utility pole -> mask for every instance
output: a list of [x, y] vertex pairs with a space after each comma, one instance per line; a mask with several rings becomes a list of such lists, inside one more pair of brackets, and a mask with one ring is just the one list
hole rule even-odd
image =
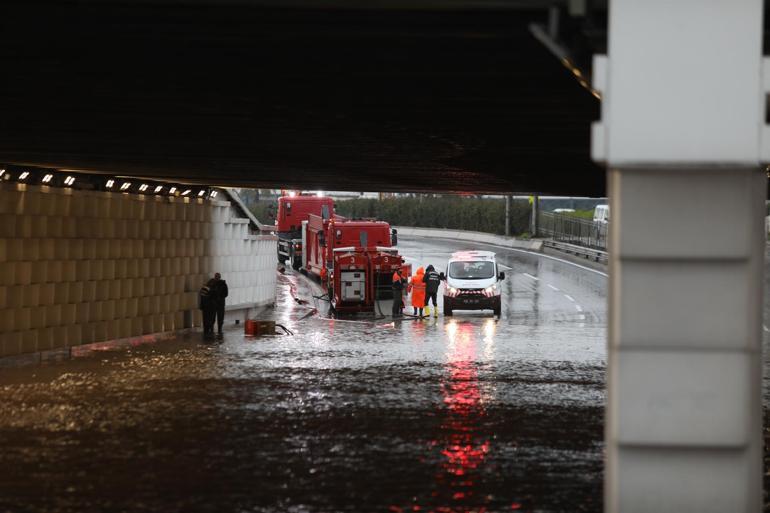
[[509, 238], [511, 234], [510, 225], [510, 216], [511, 196], [506, 194], [505, 199], [505, 236]]
[[537, 236], [538, 209], [539, 203], [539, 196], [535, 195], [531, 197], [531, 202], [532, 208], [531, 215], [530, 232], [532, 238]]

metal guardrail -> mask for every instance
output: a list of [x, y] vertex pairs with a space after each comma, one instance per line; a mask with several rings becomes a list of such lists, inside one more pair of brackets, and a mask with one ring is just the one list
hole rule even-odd
[[544, 240], [543, 243], [544, 247], [549, 247], [557, 250], [563, 252], [588, 259], [599, 263], [608, 264], [608, 253], [604, 251], [567, 243], [550, 240]]
[[224, 187], [223, 189], [229, 198], [247, 219], [248, 218], [252, 225], [258, 229], [260, 233], [267, 234], [274, 233], [278, 228], [274, 225], [267, 225], [260, 222], [249, 209], [245, 204], [236, 190], [232, 188]]
[[550, 237], [554, 242], [560, 242], [597, 250], [607, 250], [607, 223], [596, 223], [591, 220], [579, 218], [567, 215], [547, 212], [539, 213], [537, 227], [538, 235]]

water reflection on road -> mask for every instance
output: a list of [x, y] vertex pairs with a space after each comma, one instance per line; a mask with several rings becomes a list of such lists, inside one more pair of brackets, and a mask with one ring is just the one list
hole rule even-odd
[[[451, 501], [447, 511], [461, 512], [485, 500], [477, 498], [475, 486], [478, 473], [490, 448], [490, 433], [484, 433], [480, 422], [485, 413], [484, 402], [480, 388], [476, 367], [476, 341], [472, 326], [468, 324], [457, 325], [453, 320], [446, 326], [449, 339], [447, 360], [448, 372], [442, 386], [446, 411], [441, 427], [441, 438], [436, 442], [443, 446], [442, 453], [446, 459], [437, 477], [437, 489], [443, 492], [445, 501]], [[484, 324], [487, 330], [494, 327], [494, 321], [489, 320]]]
[[[281, 277], [276, 319], [291, 328], [297, 336], [246, 340], [238, 329], [229, 331], [222, 345], [202, 345], [196, 337], [115, 354], [104, 354], [37, 370], [1, 371], [0, 390], [0, 511], [74, 513], [118, 511], [207, 512], [246, 512], [427, 511], [457, 513], [511, 511], [601, 511], [602, 421], [604, 393], [605, 278], [532, 256], [501, 252], [499, 261], [510, 268], [501, 320], [477, 313], [417, 321], [368, 320], [364, 322], [325, 319], [313, 314], [313, 286], [298, 276]], [[438, 263], [460, 244], [404, 241], [400, 249], [418, 262]]]

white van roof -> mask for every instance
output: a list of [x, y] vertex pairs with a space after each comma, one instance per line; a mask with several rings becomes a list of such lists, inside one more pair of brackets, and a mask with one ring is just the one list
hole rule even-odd
[[452, 253], [449, 261], [462, 261], [495, 260], [495, 253], [490, 251], [477, 251], [461, 251]]

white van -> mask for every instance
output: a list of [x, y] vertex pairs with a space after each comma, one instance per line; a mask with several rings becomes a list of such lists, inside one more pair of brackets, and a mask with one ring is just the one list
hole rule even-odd
[[444, 292], [443, 303], [445, 315], [452, 316], [454, 310], [476, 310], [491, 309], [498, 318], [501, 313], [501, 282], [505, 277], [504, 273], [499, 271], [495, 257], [495, 253], [487, 251], [464, 251], [453, 253], [448, 262], [445, 275], [446, 285]]
[[605, 205], [597, 205], [594, 210], [593, 220], [595, 224], [596, 223], [607, 224], [609, 221], [609, 214], [610, 214], [608, 205], [604, 204]]

